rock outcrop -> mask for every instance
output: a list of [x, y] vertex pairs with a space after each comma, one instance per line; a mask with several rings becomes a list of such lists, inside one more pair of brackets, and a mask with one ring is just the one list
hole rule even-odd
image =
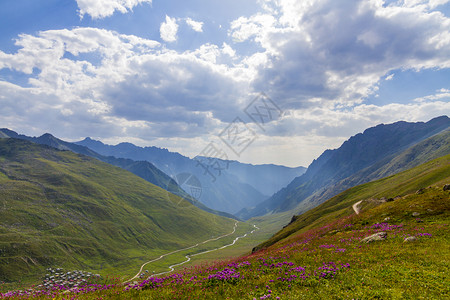
[[370, 243], [376, 241], [382, 241], [386, 239], [387, 237], [387, 233], [385, 232], [379, 232], [365, 238], [361, 240], [361, 242], [366, 243]]

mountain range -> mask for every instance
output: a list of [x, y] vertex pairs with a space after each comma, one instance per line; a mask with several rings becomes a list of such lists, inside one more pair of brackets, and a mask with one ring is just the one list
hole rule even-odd
[[[445, 115], [426, 122], [409, 123], [402, 121], [386, 125], [382, 124], [368, 129], [352, 137], [335, 150], [327, 150], [317, 159], [312, 162], [304, 174], [296, 178], [284, 188], [279, 191], [263, 202], [254, 207], [244, 209], [236, 215], [242, 219], [293, 210], [297, 213], [301, 213], [318, 205], [335, 195], [351, 187], [397, 173], [442, 155], [449, 154], [450, 119]], [[440, 133], [440, 136], [432, 137]]]
[[[444, 184], [449, 176], [448, 162], [450, 151], [450, 119], [445, 115], [424, 123], [397, 122], [370, 128], [352, 137], [336, 149], [325, 151], [318, 159], [314, 160], [303, 175], [304, 168], [289, 168], [273, 165], [252, 165], [222, 160], [228, 167], [215, 182], [211, 181], [193, 159], [155, 147], [144, 148], [125, 143], [110, 146], [88, 138], [78, 143], [65, 142], [49, 134], [31, 138], [6, 129], [0, 129], [0, 280], [12, 281], [23, 278], [24, 274], [40, 274], [45, 266], [61, 266], [105, 271], [112, 270], [130, 274], [130, 270], [146, 259], [209, 238], [230, 232], [237, 217], [206, 206], [229, 207], [239, 204], [241, 209], [237, 216], [246, 219], [254, 217], [253, 221], [259, 224], [271, 224], [265, 231], [277, 234], [257, 247], [265, 248], [313, 224], [317, 226], [339, 216], [348, 214], [353, 202], [366, 199], [398, 196], [432, 184]], [[280, 223], [294, 215], [292, 222], [278, 233]], [[200, 188], [201, 197], [193, 197], [192, 188]], [[280, 188], [270, 198], [264, 198], [264, 194]], [[292, 177], [296, 177], [283, 188], [283, 183]], [[245, 201], [232, 195], [243, 197], [253, 196]], [[249, 222], [239, 225], [250, 228]], [[172, 172], [170, 176], [159, 169]], [[368, 200], [364, 207], [372, 205]]]
[[129, 143], [121, 143], [115, 146], [106, 145], [101, 142], [87, 138], [74, 144], [85, 146], [102, 155], [150, 162], [170, 176], [176, 178], [178, 174], [186, 173], [194, 175], [201, 182], [202, 194], [198, 200], [210, 208], [234, 214], [247, 206], [255, 206], [286, 185], [293, 179], [307, 171], [304, 167], [291, 168], [277, 165], [253, 165], [227, 160], [219, 160], [223, 168], [220, 173], [216, 172], [213, 178], [200, 166], [198, 160], [189, 158], [180, 154], [156, 147], [139, 147]]
[[[279, 189], [291, 180], [305, 171], [304, 167], [292, 168], [275, 165], [257, 165], [245, 164], [234, 161], [225, 161], [229, 168], [223, 171], [214, 183], [199, 165], [197, 161], [165, 149], [154, 147], [138, 147], [129, 143], [122, 143], [116, 146], [110, 146], [88, 138], [81, 142], [72, 143], [61, 140], [48, 133], [38, 137], [26, 136], [5, 128], [0, 130], [0, 136], [27, 140], [40, 144], [48, 145], [61, 150], [67, 150], [90, 156], [132, 172], [140, 177], [173, 193], [187, 199], [192, 203], [203, 210], [224, 216], [235, 218], [232, 214], [247, 206], [255, 205], [264, 200], [275, 190]], [[180, 175], [193, 174], [201, 191], [201, 195], [197, 197], [188, 190], [190, 186], [188, 182], [181, 187]], [[265, 195], [256, 189], [262, 189]], [[272, 180], [272, 174], [277, 175]]]
[[0, 137], [7, 138], [12, 138], [30, 141], [39, 144], [46, 145], [61, 150], [71, 151], [80, 154], [89, 156], [126, 170], [166, 190], [187, 200], [187, 201], [205, 211], [219, 215], [233, 218], [237, 218], [230, 214], [212, 209], [206, 206], [181, 188], [175, 180], [157, 168], [152, 164], [146, 161], [134, 161], [130, 159], [117, 158], [110, 156], [103, 156], [88, 148], [83, 146], [61, 140], [47, 133], [39, 137], [31, 137], [17, 133], [8, 129], [0, 129]]
[[[88, 138], [76, 143], [65, 142], [48, 134], [38, 137], [27, 137], [6, 129], [0, 130], [0, 135], [23, 139], [90, 156], [125, 169], [177, 195], [184, 197], [196, 206], [213, 213], [229, 217], [236, 217], [244, 219], [293, 210], [297, 213], [303, 212], [319, 204], [340, 192], [351, 187], [397, 173], [447, 153], [449, 146], [448, 138], [450, 122], [448, 116], [442, 116], [426, 122], [411, 123], [402, 121], [391, 124], [380, 124], [350, 138], [337, 149], [327, 150], [309, 165], [307, 170], [302, 167], [295, 168], [273, 165], [253, 165], [227, 160], [218, 160], [225, 167], [213, 180], [199, 165], [198, 158], [191, 159], [178, 153], [155, 147], [139, 147], [129, 143], [123, 143], [113, 146]], [[198, 194], [191, 193], [193, 188], [197, 190]], [[434, 136], [441, 132], [442, 136]]]

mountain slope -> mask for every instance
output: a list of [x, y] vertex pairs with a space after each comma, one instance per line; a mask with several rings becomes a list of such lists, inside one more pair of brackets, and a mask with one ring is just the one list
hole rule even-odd
[[107, 272], [113, 269], [126, 273], [147, 258], [162, 252], [187, 246], [231, 231], [235, 221], [204, 212], [182, 199], [122, 169], [83, 155], [79, 155], [69, 151], [60, 151], [53, 148], [17, 139], [0, 139], [0, 281], [17, 281], [43, 272], [46, 266], [55, 266]]
[[[325, 151], [318, 159], [312, 162], [305, 174], [296, 178], [287, 186], [262, 203], [252, 209], [244, 210], [236, 215], [244, 219], [269, 213], [286, 211], [296, 208], [305, 210], [318, 204], [341, 191], [332, 189], [333, 186], [367, 168], [383, 161], [387, 163], [406, 149], [450, 127], [450, 119], [446, 116], [441, 116], [426, 123], [420, 122], [416, 123], [400, 122], [386, 125], [382, 124], [366, 130], [362, 133], [352, 137], [338, 149]], [[309, 202], [308, 207], [297, 208], [300, 203], [315, 193], [327, 193], [326, 197], [318, 197], [314, 203]], [[366, 177], [365, 182], [372, 179]]]
[[[282, 240], [312, 228], [317, 228], [353, 213], [352, 205], [362, 200], [360, 207], [364, 210], [378, 205], [383, 202], [381, 199], [397, 198], [394, 202], [400, 201], [399, 198], [408, 194], [414, 193], [419, 190], [434, 185], [441, 186], [450, 182], [450, 155], [446, 155], [397, 174], [371, 182], [356, 186], [341, 193], [328, 200], [316, 207], [298, 216], [293, 217], [291, 223], [277, 233], [271, 239], [255, 248], [258, 249], [268, 247]], [[433, 214], [440, 213], [435, 211]]]
[[[398, 193], [397, 188], [403, 189], [401, 182], [407, 184], [428, 177], [422, 184], [434, 186], [423, 189], [418, 193], [406, 191], [404, 196], [393, 201], [378, 204], [366, 202], [360, 214], [356, 215], [350, 206], [357, 197], [349, 200], [350, 207], [337, 208], [332, 205], [321, 210], [317, 217], [326, 216], [325, 220], [310, 219], [314, 224], [310, 227], [304, 227], [269, 247], [248, 255], [189, 268], [176, 269], [173, 273], [147, 277], [126, 286], [106, 283], [95, 286], [87, 293], [83, 290], [69, 294], [75, 298], [88, 299], [252, 299], [447, 299], [450, 294], [450, 280], [448, 274], [448, 258], [450, 254], [450, 234], [448, 226], [450, 218], [450, 191], [443, 189], [442, 165], [437, 161], [435, 166], [422, 165], [422, 170], [399, 179], [385, 191], [393, 195]], [[22, 299], [25, 292], [30, 298], [42, 292], [32, 290], [27, 292], [15, 291], [3, 295]], [[64, 288], [52, 297], [62, 299], [68, 295]], [[368, 243], [365, 238], [373, 235], [378, 236], [378, 240]], [[349, 197], [357, 196], [358, 191], [354, 191]], [[366, 196], [372, 197], [369, 189]], [[442, 162], [448, 166], [449, 160]], [[375, 186], [373, 192], [378, 193]]]
[[[183, 156], [178, 153], [169, 152], [167, 149], [162, 149], [155, 147], [148, 147], [142, 148], [129, 143], [121, 143], [115, 146], [107, 145], [89, 138], [75, 144], [85, 146], [103, 155], [113, 155], [112, 156], [137, 160], [149, 161], [166, 173], [172, 176], [175, 176], [181, 173], [188, 173], [193, 175], [200, 181], [202, 189], [202, 195], [198, 200], [212, 208], [234, 214], [245, 207], [254, 206], [268, 198], [272, 193], [288, 183], [294, 178], [303, 172], [303, 168], [290, 168], [279, 166], [264, 165], [258, 166], [231, 161], [218, 160], [223, 164], [223, 169], [219, 171], [213, 170], [214, 178], [201, 167], [196, 160]], [[271, 176], [266, 176], [266, 174], [271, 174]]]
[[297, 167], [293, 168], [279, 165], [269, 164], [256, 165], [243, 163], [237, 161], [225, 160], [218, 160], [224, 165], [228, 165], [226, 172], [238, 178], [242, 182], [244, 182], [250, 185], [265, 195], [271, 195], [282, 188], [293, 179], [305, 173], [307, 168], [303, 167]]
[[112, 156], [104, 156], [84, 146], [79, 145], [61, 140], [47, 133], [39, 137], [31, 137], [18, 134], [15, 132], [8, 129], [0, 129], [0, 133], [4, 138], [8, 137], [25, 140], [40, 144], [49, 146], [61, 150], [68, 150], [80, 154], [86, 155], [95, 158], [99, 160], [124, 169], [176, 195], [182, 197], [201, 209], [214, 214], [231, 218], [237, 218], [230, 214], [209, 208], [186, 192], [179, 186], [175, 180], [147, 161], [134, 161], [130, 159], [116, 158]]
[[310, 196], [303, 202], [320, 203], [336, 194], [354, 186], [389, 176], [417, 166], [428, 161], [444, 156], [450, 153], [450, 130], [446, 130], [441, 133], [426, 139], [418, 143], [399, 154], [392, 155], [369, 167], [364, 169], [349, 177], [327, 188], [326, 190], [317, 192]]
[[[132, 169], [136, 170], [139, 163], [131, 160], [119, 159], [112, 157], [107, 157], [99, 154], [86, 147], [61, 140], [47, 133], [39, 137], [31, 137], [19, 134], [8, 129], [0, 129], [0, 131], [4, 137], [8, 137], [30, 141], [39, 144], [50, 146], [59, 150], [66, 150], [96, 158], [100, 160], [120, 167], [128, 170]], [[160, 187], [167, 189], [168, 186], [177, 186], [172, 184], [169, 184], [172, 179], [164, 173], [148, 162], [141, 162], [145, 164], [140, 168], [144, 171], [140, 175], [138, 171], [133, 173]], [[176, 193], [181, 191], [182, 189], [170, 191]]]

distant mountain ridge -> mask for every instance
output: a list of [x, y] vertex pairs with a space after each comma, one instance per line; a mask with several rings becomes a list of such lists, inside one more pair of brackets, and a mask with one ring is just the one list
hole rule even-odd
[[230, 160], [219, 160], [228, 165], [227, 172], [235, 176], [240, 180], [249, 184], [265, 195], [270, 195], [284, 187], [294, 178], [306, 172], [306, 167], [295, 167], [295, 168], [271, 164], [254, 165]]
[[243, 208], [249, 206], [254, 206], [266, 199], [273, 193], [286, 185], [294, 178], [304, 173], [306, 169], [304, 167], [292, 168], [275, 165], [257, 165], [245, 164], [235, 161], [226, 161], [222, 160], [228, 167], [220, 172], [215, 181], [200, 167], [195, 159], [191, 159], [180, 154], [156, 147], [139, 147], [130, 143], [121, 143], [115, 146], [103, 144], [102, 142], [94, 140], [90, 138], [87, 138], [74, 144], [85, 146], [103, 155], [119, 157], [137, 160], [149, 161], [164, 172], [172, 176], [186, 172], [194, 175], [200, 180], [202, 187], [202, 195], [199, 200], [209, 207], [234, 214]]
[[[39, 137], [31, 137], [19, 134], [9, 129], [0, 129], [0, 134], [6, 137], [13, 137], [51, 146], [61, 150], [67, 150], [90, 156], [127, 170], [150, 182], [170, 191], [175, 194], [186, 198], [198, 207], [206, 211], [220, 215], [236, 218], [232, 215], [246, 206], [254, 206], [266, 199], [269, 195], [283, 187], [294, 178], [303, 173], [306, 169], [302, 167], [294, 168], [275, 165], [257, 165], [245, 164], [235, 161], [227, 161], [228, 169], [222, 171], [214, 183], [199, 165], [197, 161], [184, 156], [178, 153], [155, 147], [139, 147], [129, 143], [122, 143], [115, 146], [106, 145], [101, 142], [88, 138], [80, 142], [72, 143], [61, 140], [47, 133]], [[193, 174], [201, 181], [201, 191], [199, 199], [194, 198], [183, 190], [176, 181], [176, 176], [183, 173]]]
[[[299, 212], [312, 208], [347, 188], [372, 180], [380, 178], [381, 174], [377, 176], [367, 174], [363, 177], [363, 173], [356, 175], [364, 169], [375, 166], [371, 173], [376, 172], [376, 168], [381, 168], [403, 151], [439, 133], [444, 131], [450, 127], [450, 119], [445, 115], [426, 122], [410, 123], [402, 121], [386, 125], [382, 124], [368, 129], [352, 137], [335, 150], [327, 150], [317, 159], [312, 162], [305, 174], [296, 178], [286, 187], [282, 189], [265, 201], [253, 208], [246, 208], [236, 215], [245, 219], [270, 213], [282, 212], [295, 209]], [[389, 174], [393, 174], [405, 169], [399, 167], [390, 169]], [[428, 159], [436, 158], [431, 155]], [[375, 167], [378, 162], [379, 166]]]
[[186, 192], [179, 186], [175, 180], [160, 170], [152, 164], [146, 161], [135, 161], [130, 159], [116, 158], [112, 156], [104, 156], [84, 146], [79, 145], [61, 140], [48, 133], [44, 134], [39, 137], [31, 137], [19, 134], [9, 129], [0, 129], [0, 138], [12, 138], [30, 141], [31, 142], [52, 147], [61, 150], [65, 150], [89, 156], [126, 170], [168, 191], [185, 199], [196, 206], [205, 211], [215, 214], [231, 218], [237, 218], [229, 213], [219, 211], [209, 208]]

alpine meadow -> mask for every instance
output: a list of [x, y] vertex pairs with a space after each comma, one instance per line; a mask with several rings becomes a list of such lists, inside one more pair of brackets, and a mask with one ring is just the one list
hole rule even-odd
[[254, 300], [275, 299], [450, 299], [450, 0], [350, 0], [346, 1], [314, 0], [183, 1], [179, 0], [75, 0], [53, 1], [5, 0], [0, 2], [0, 299], [96, 300], [101, 299], [218, 299]]

